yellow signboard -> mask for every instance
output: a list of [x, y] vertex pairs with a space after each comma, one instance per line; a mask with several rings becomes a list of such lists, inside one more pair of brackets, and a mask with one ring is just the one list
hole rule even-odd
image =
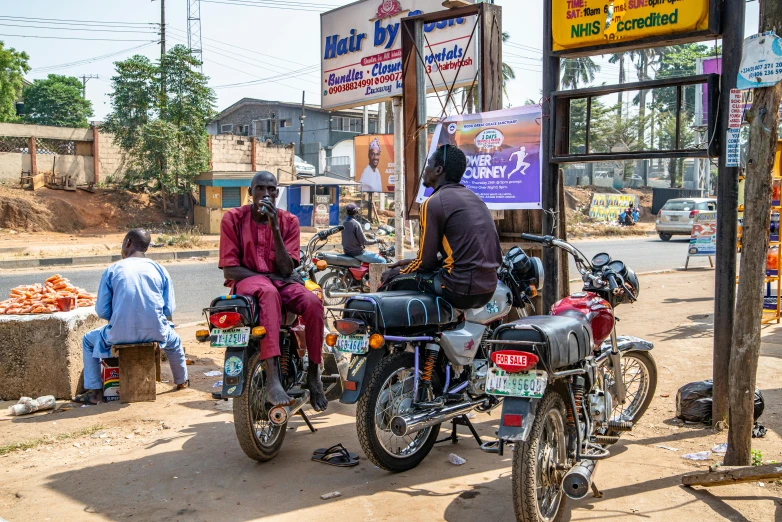
[[659, 36], [708, 30], [709, 16], [709, 0], [550, 0], [552, 4], [552, 31], [554, 51], [570, 50]]

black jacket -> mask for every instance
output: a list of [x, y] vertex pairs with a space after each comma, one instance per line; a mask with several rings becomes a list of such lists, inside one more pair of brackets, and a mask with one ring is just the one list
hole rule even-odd
[[[502, 253], [498, 234], [490, 212], [484, 202], [473, 192], [460, 184], [448, 184], [440, 187], [422, 204], [420, 212], [421, 220], [420, 247], [416, 259], [404, 269], [401, 273], [428, 273], [439, 272], [443, 284], [450, 293], [464, 296], [495, 292], [498, 281], [497, 270], [502, 261]], [[437, 258], [440, 254], [442, 262]]]
[[376, 241], [367, 239], [364, 234], [361, 224], [350, 216], [348, 216], [343, 224], [345, 229], [342, 232], [342, 243], [344, 254], [351, 256], [358, 256], [364, 253], [366, 245], [376, 244]]

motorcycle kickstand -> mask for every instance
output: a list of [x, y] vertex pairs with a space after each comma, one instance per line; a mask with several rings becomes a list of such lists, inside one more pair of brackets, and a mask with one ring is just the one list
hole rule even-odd
[[593, 494], [594, 498], [602, 498], [603, 494], [598, 488], [594, 482], [591, 483], [591, 487]]
[[306, 424], [312, 433], [316, 433], [318, 431], [312, 424], [310, 420], [302, 408], [298, 412], [298, 413], [303, 419]]
[[449, 436], [435, 442], [435, 444], [449, 441], [455, 445], [458, 441], [457, 426], [460, 425], [468, 427], [479, 446], [483, 446], [483, 442], [473, 425], [465, 413], [456, 417], [451, 420], [452, 424], [451, 433]]

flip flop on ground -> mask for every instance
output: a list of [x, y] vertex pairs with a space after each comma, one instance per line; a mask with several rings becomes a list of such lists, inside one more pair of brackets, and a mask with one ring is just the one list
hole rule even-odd
[[322, 454], [318, 452], [324, 449], [317, 450], [313, 453], [312, 460], [326, 464], [339, 467], [350, 467], [358, 465], [358, 455], [348, 452], [342, 444], [337, 444], [329, 448], [324, 450]]

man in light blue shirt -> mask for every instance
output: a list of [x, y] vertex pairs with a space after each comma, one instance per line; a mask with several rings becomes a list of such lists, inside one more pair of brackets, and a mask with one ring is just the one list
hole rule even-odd
[[180, 338], [174, 330], [170, 319], [175, 309], [174, 289], [168, 272], [159, 264], [145, 257], [151, 239], [149, 233], [142, 229], [132, 229], [125, 237], [122, 247], [122, 260], [111, 265], [102, 275], [96, 303], [96, 312], [100, 318], [108, 320], [109, 324], [88, 332], [83, 339], [84, 381], [85, 393], [76, 397], [77, 402], [97, 404], [103, 399], [102, 394], [103, 386], [100, 368], [100, 359], [110, 357], [111, 345], [156, 342], [166, 352], [177, 389], [184, 389], [189, 385], [185, 357]]

